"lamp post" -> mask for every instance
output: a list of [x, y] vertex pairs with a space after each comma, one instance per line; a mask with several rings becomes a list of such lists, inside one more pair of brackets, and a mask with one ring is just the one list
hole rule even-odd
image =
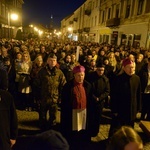
[[18, 15], [14, 13], [9, 13], [8, 11], [8, 38], [12, 37], [11, 36], [11, 29], [12, 25], [11, 27], [11, 21], [17, 21], [18, 19]]
[[70, 40], [71, 42], [72, 39], [72, 35], [73, 37], [72, 33], [73, 29], [72, 27], [68, 27], [68, 33], [69, 31], [68, 37]]

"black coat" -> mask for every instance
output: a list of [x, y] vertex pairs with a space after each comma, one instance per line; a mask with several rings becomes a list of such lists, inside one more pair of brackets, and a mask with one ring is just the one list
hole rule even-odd
[[88, 80], [91, 84], [92, 86], [92, 90], [94, 95], [99, 98], [99, 101], [103, 101], [109, 96], [110, 90], [109, 80], [105, 75], [99, 76], [98, 75], [96, 71], [94, 72], [92, 72], [89, 77]]
[[0, 89], [7, 90], [8, 88], [8, 75], [7, 71], [6, 71], [2, 69], [0, 69]]
[[145, 64], [144, 64], [139, 74], [141, 81], [142, 94], [143, 92], [144, 94], [144, 91], [147, 85], [148, 81], [148, 63], [147, 63]]
[[[99, 126], [101, 122], [102, 119], [101, 114], [102, 116], [102, 111], [104, 107], [105, 99], [106, 101], [110, 93], [110, 87], [109, 80], [104, 74], [100, 76], [98, 75], [96, 71], [94, 72], [92, 72], [89, 77], [89, 82], [90, 82], [92, 86], [93, 102], [94, 102], [96, 107], [95, 110], [96, 110], [95, 113], [96, 114], [94, 118], [93, 117], [94, 121], [95, 125], [94, 124], [95, 132], [97, 132], [98, 134], [99, 130]], [[98, 102], [94, 97], [95, 97], [99, 98]]]
[[111, 98], [111, 108], [113, 113], [118, 113], [118, 117], [122, 120], [123, 123], [127, 124], [136, 119], [136, 115], [137, 113], [141, 108], [141, 87], [140, 78], [136, 75], [129, 76], [125, 73], [122, 74], [116, 77], [116, 81], [114, 83], [113, 88], [111, 92], [112, 93]]
[[[72, 81], [67, 82], [64, 87], [62, 92], [61, 103], [61, 126], [62, 134], [68, 139], [70, 136], [72, 132], [72, 115], [73, 99], [73, 94], [74, 80], [70, 80]], [[84, 84], [87, 100], [87, 121], [86, 130], [89, 136], [94, 136], [91, 134], [94, 134], [92, 130], [93, 130], [94, 127], [92, 123], [93, 123], [92, 118], [93, 120], [94, 111], [91, 110], [94, 109], [92, 100], [91, 95], [92, 97], [91, 89], [91, 84], [84, 80], [83, 86]]]
[[15, 106], [14, 104], [12, 95], [8, 92], [3, 90], [0, 90], [0, 150], [10, 150], [10, 139], [15, 139], [17, 138], [18, 128], [17, 116]]

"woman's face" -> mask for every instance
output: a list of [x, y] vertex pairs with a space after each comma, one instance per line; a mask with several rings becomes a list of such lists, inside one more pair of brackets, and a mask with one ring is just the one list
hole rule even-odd
[[28, 61], [29, 59], [29, 58], [28, 54], [23, 54], [22, 58], [23, 56], [23, 61]]
[[66, 62], [71, 62], [71, 56], [67, 56], [66, 58]]
[[22, 55], [21, 54], [17, 54], [17, 59], [22, 59]]
[[43, 60], [39, 58], [36, 63], [37, 63], [38, 66], [42, 66], [43, 62]]

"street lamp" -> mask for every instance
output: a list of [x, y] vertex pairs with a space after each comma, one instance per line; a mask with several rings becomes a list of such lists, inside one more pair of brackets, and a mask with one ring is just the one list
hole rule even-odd
[[68, 37], [70, 40], [71, 42], [72, 38], [72, 34], [73, 28], [72, 27], [68, 27], [68, 33], [69, 31]]
[[18, 20], [18, 15], [13, 13], [13, 14], [10, 15], [12, 21], [13, 20], [15, 21]]
[[17, 21], [18, 19], [18, 15], [14, 13], [11, 13], [11, 15], [8, 11], [8, 36], [10, 39], [11, 35], [11, 26], [12, 28], [11, 23], [11, 19], [13, 21]]
[[72, 27], [68, 27], [68, 31], [71, 32], [73, 30]]

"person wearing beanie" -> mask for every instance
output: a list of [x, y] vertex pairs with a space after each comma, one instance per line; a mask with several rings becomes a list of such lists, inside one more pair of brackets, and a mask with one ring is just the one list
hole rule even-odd
[[134, 127], [134, 122], [136, 118], [137, 113], [141, 110], [141, 84], [139, 76], [138, 77], [135, 73], [135, 63], [129, 58], [127, 58], [122, 61], [123, 71], [123, 73], [117, 76], [115, 79], [113, 87], [111, 91], [111, 109], [113, 117], [109, 133], [110, 135], [111, 136], [116, 129], [121, 126], [126, 125]]
[[[93, 107], [91, 86], [89, 82], [88, 82], [84, 79], [85, 75], [85, 67], [80, 65], [73, 68], [73, 70], [74, 78], [65, 84], [63, 90], [62, 89], [61, 104], [61, 131], [64, 136], [65, 136], [69, 143], [74, 142], [90, 142], [92, 134], [93, 124]], [[73, 144], [76, 145], [78, 144]]]

